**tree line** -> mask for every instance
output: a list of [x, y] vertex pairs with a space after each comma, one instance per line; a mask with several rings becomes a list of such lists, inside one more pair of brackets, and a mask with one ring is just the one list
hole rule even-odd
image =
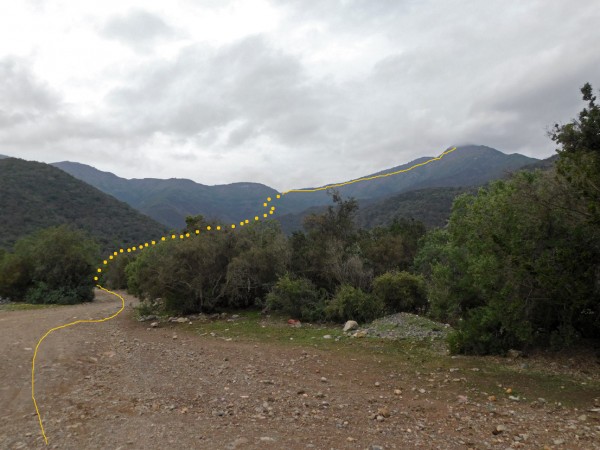
[[[367, 230], [355, 226], [357, 202], [331, 192], [333, 203], [326, 212], [306, 217], [303, 231], [284, 236], [276, 221], [260, 221], [238, 229], [200, 234], [190, 239], [163, 242], [134, 256], [119, 256], [103, 275], [101, 282], [110, 288], [123, 288], [147, 302], [175, 313], [209, 312], [226, 308], [256, 308], [279, 312], [300, 320], [369, 321], [382, 315], [404, 311], [425, 314], [454, 326], [449, 342], [452, 352], [477, 354], [502, 353], [511, 348], [560, 347], [583, 340], [600, 338], [600, 111], [589, 83], [581, 89], [586, 106], [575, 121], [553, 127], [549, 136], [559, 147], [555, 169], [540, 171], [524, 171], [455, 198], [447, 226], [427, 231], [422, 223], [411, 219], [395, 219], [391, 225]], [[73, 231], [56, 229], [18, 242], [13, 253], [0, 254], [0, 295], [32, 301], [59, 297], [65, 293], [48, 295], [54, 289], [69, 287], [73, 300], [80, 273], [92, 277], [88, 264], [93, 245], [74, 244], [66, 238]], [[218, 225], [198, 216], [188, 218], [185, 233]], [[73, 253], [52, 254], [52, 247], [36, 246], [36, 239], [67, 246]], [[62, 267], [69, 267], [69, 283], [56, 282], [67, 274], [52, 265], [62, 257]], [[77, 254], [86, 255], [70, 268], [67, 261]], [[38, 265], [36, 256], [40, 250], [49, 256]]]

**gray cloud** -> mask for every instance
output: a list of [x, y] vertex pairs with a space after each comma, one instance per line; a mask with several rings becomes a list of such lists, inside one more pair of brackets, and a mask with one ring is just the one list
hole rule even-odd
[[103, 36], [110, 39], [114, 39], [139, 51], [148, 51], [156, 41], [162, 38], [167, 38], [176, 35], [175, 30], [165, 23], [162, 18], [144, 10], [136, 9], [130, 11], [124, 15], [119, 15], [111, 17], [104, 25], [100, 31]]
[[27, 61], [16, 57], [9, 57], [0, 60], [0, 129], [16, 126], [25, 123], [38, 122], [48, 115], [52, 115], [60, 103], [60, 97], [48, 86], [35, 78]]

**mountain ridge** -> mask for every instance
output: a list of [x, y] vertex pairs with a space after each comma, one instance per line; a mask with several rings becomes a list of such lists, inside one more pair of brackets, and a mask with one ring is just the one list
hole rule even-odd
[[[261, 212], [260, 208], [266, 197], [277, 195], [278, 191], [261, 183], [242, 182], [211, 186], [198, 183], [188, 179], [173, 178], [169, 179], [145, 178], [124, 179], [110, 172], [104, 172], [84, 164], [64, 161], [53, 165], [126, 203], [171, 228], [184, 228], [186, 216], [201, 214], [206, 218], [232, 223], [251, 217]], [[437, 187], [455, 187], [479, 185], [540, 160], [515, 153], [508, 155], [487, 146], [468, 145], [459, 147], [439, 160], [402, 174], [349, 185], [337, 188], [343, 197], [352, 197], [363, 200], [380, 198], [413, 190]], [[329, 204], [331, 200], [326, 190], [310, 193], [292, 193], [284, 195], [276, 205], [278, 215], [298, 213], [311, 207]], [[365, 176], [369, 177], [405, 169], [434, 157], [421, 157], [413, 161]]]

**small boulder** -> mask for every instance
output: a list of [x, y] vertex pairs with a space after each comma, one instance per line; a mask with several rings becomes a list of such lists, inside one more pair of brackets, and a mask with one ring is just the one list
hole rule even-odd
[[159, 322], [152, 322], [150, 325], [151, 328], [158, 328], [159, 326]]
[[345, 332], [347, 332], [358, 328], [358, 326], [359, 326], [357, 322], [352, 320], [348, 320], [345, 324], [343, 330]]

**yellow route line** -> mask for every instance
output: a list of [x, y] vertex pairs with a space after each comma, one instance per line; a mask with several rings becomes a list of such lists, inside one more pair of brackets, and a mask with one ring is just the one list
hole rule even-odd
[[53, 328], [47, 331], [38, 342], [35, 349], [32, 361], [32, 398], [36, 411], [41, 431], [45, 441], [46, 445], [48, 445], [48, 441], [42, 421], [37, 402], [35, 398], [35, 362], [39, 347], [46, 337], [54, 331], [72, 326], [81, 323], [98, 323], [107, 321], [112, 319], [119, 315], [124, 309], [125, 302], [122, 296], [106, 289], [99, 285], [97, 287], [121, 299], [121, 308], [114, 314], [108, 317], [100, 319], [79, 320]]
[[289, 193], [296, 192], [315, 192], [348, 185], [359, 182], [372, 180], [391, 176], [407, 172], [416, 168], [430, 163], [431, 162], [441, 160], [445, 156], [450, 153], [451, 153], [457, 149], [457, 146], [443, 152], [440, 156], [428, 160], [422, 163], [416, 164], [408, 168], [389, 173], [365, 177], [349, 181], [333, 184], [318, 188], [310, 189], [294, 189], [283, 192], [284, 195]]

